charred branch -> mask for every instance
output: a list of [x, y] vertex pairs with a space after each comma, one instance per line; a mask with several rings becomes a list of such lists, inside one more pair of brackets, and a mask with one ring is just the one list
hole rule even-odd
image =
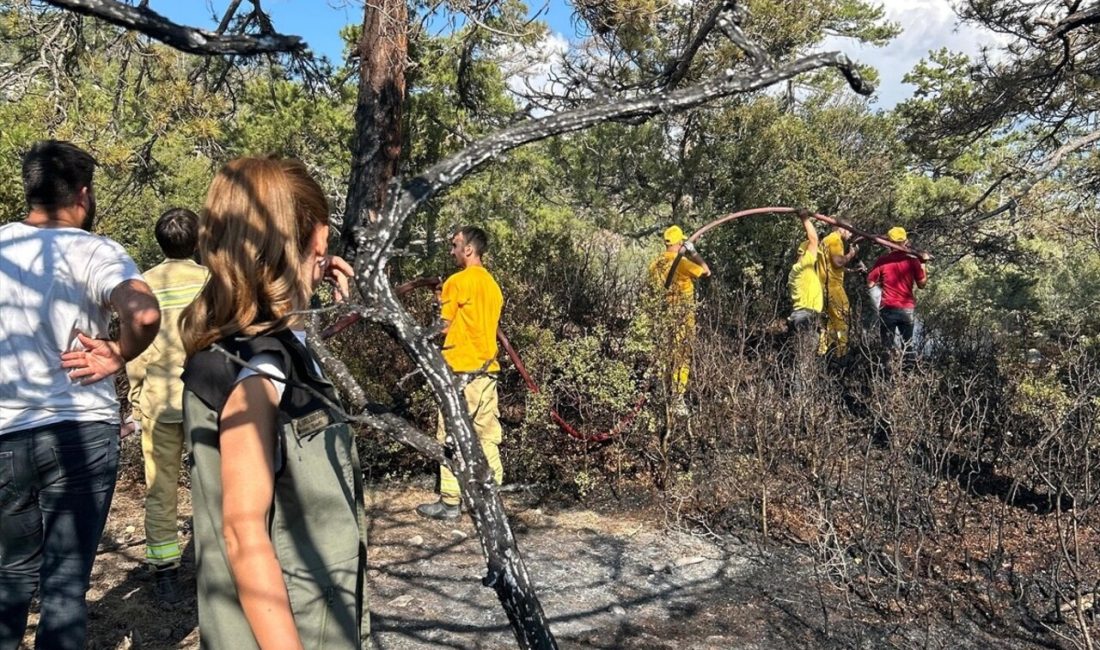
[[680, 57], [676, 60], [670, 63], [665, 84], [669, 89], [678, 85], [686, 75], [696, 55], [724, 14], [732, 12], [735, 4], [729, 0], [723, 0], [714, 6]]
[[557, 645], [522, 558], [498, 493], [498, 487], [482, 450], [459, 387], [459, 382], [447, 365], [435, 342], [420, 335], [422, 329], [402, 307], [385, 278], [377, 276], [368, 279], [359, 273], [358, 281], [369, 302], [378, 306], [386, 321], [386, 327], [415, 362], [439, 401], [447, 436], [446, 446], [452, 453], [449, 465], [460, 483], [462, 495], [475, 525], [487, 564], [487, 574], [482, 583], [493, 589], [509, 619], [518, 643], [523, 648], [553, 649]]
[[759, 70], [766, 67], [774, 67], [774, 62], [767, 52], [744, 33], [741, 26], [744, 16], [744, 9], [739, 8], [720, 18], [717, 25], [724, 35], [748, 56], [754, 69]]
[[133, 6], [112, 0], [45, 0], [53, 5], [77, 13], [97, 18], [123, 28], [139, 32], [178, 50], [199, 55], [237, 55], [246, 56], [284, 52], [293, 53], [305, 51], [306, 46], [300, 37], [271, 33], [252, 35], [222, 34], [180, 25], [143, 6]]
[[1071, 32], [1083, 26], [1100, 24], [1100, 4], [1096, 4], [1091, 7], [1083, 10], [1076, 11], [1072, 13], [1053, 25], [1050, 33], [1046, 38], [1051, 40], [1061, 38], [1067, 35]]
[[372, 268], [371, 275], [382, 270], [389, 255], [389, 250], [408, 217], [425, 201], [454, 184], [487, 162], [519, 146], [551, 137], [588, 128], [607, 121], [650, 118], [655, 115], [681, 112], [720, 98], [761, 89], [803, 73], [828, 67], [839, 68], [855, 92], [870, 94], [873, 88], [862, 79], [854, 64], [844, 54], [833, 52], [807, 56], [780, 67], [740, 76], [731, 70], [719, 77], [679, 90], [663, 90], [632, 99], [618, 99], [533, 120], [522, 122], [491, 135], [438, 163], [422, 174], [409, 180], [401, 188], [393, 187], [383, 218], [375, 227], [361, 228], [357, 236], [359, 249], [367, 252], [369, 259], [357, 258], [357, 273], [365, 265]]

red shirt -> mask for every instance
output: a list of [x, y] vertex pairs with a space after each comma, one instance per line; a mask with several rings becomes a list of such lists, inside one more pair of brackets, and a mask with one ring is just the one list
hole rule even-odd
[[876, 260], [868, 276], [868, 285], [881, 284], [883, 288], [880, 309], [912, 309], [916, 306], [912, 288], [915, 283], [925, 281], [927, 276], [924, 268], [919, 260], [905, 253], [895, 251], [880, 257]]

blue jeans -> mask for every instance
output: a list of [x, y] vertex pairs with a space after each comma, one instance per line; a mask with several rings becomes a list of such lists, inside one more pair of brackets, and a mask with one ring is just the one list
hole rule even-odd
[[36, 587], [39, 591], [40, 611], [35, 647], [62, 650], [84, 648], [87, 623], [86, 592], [89, 586], [90, 574], [113, 495], [119, 460], [119, 432], [117, 424], [65, 422], [0, 435], [0, 650], [16, 650], [25, 631], [29, 607]]
[[880, 321], [880, 336], [883, 347], [889, 350], [895, 348], [895, 331], [901, 336], [903, 357], [906, 365], [912, 365], [916, 360], [916, 350], [913, 344], [914, 324], [914, 309], [882, 308], [879, 313]]

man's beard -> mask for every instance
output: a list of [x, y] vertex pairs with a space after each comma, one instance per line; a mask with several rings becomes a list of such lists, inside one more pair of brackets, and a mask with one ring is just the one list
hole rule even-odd
[[88, 232], [92, 232], [95, 224], [96, 208], [96, 203], [94, 194], [90, 194], [89, 196], [83, 221], [80, 228]]

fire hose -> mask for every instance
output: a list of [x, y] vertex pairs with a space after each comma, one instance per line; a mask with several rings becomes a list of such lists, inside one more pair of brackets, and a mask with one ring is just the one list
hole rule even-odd
[[[549, 412], [550, 418], [561, 430], [573, 438], [586, 443], [603, 443], [612, 439], [632, 424], [647, 401], [647, 394], [644, 390], [638, 395], [631, 408], [611, 429], [593, 434], [579, 431], [565, 420], [555, 408], [551, 407]], [[824, 223], [845, 229], [862, 238], [872, 241], [886, 248], [919, 257], [930, 257], [925, 253], [897, 243], [875, 234], [864, 231], [847, 222], [821, 214], [812, 214], [811, 217]], [[757, 214], [775, 214], [794, 213], [798, 209], [787, 207], [765, 207], [745, 210], [728, 214], [705, 225], [694, 232], [687, 240], [693, 243], [713, 228], [736, 219]], [[499, 343], [522, 377], [530, 393], [539, 394], [540, 390], [521, 359], [502, 330], [498, 328], [496, 336]], [[423, 277], [395, 286], [396, 295], [401, 296], [421, 288], [437, 289], [443, 282], [439, 277]], [[322, 337], [328, 339], [362, 319], [360, 314], [354, 313], [342, 317], [322, 332]], [[682, 248], [671, 265], [664, 286], [669, 287], [677, 267], [685, 252]]]
[[[843, 220], [821, 214], [810, 214], [811, 218], [846, 230], [860, 237], [874, 242], [886, 248], [913, 256], [931, 259], [930, 255], [923, 251], [916, 250], [883, 237], [863, 230]], [[703, 226], [694, 232], [686, 241], [694, 244], [701, 236], [718, 226], [740, 218], [760, 214], [776, 214], [795, 213], [799, 209], [788, 207], [764, 207], [744, 210], [725, 215]], [[686, 250], [682, 247], [671, 264], [664, 283], [666, 290], [670, 287], [677, 267]]]
[[[550, 418], [561, 430], [573, 438], [586, 443], [602, 443], [611, 440], [632, 424], [647, 400], [647, 394], [643, 391], [635, 400], [630, 410], [609, 430], [596, 433], [586, 433], [579, 431], [565, 420], [555, 408], [551, 407], [549, 412]], [[536, 394], [540, 393], [540, 389], [531, 376], [522, 360], [502, 330], [498, 328], [496, 336], [501, 347], [517, 369], [529, 391]], [[401, 296], [421, 288], [437, 289], [443, 282], [437, 277], [423, 277], [398, 285], [394, 290], [396, 295]], [[328, 339], [361, 319], [360, 314], [354, 313], [342, 317], [322, 332], [322, 338]]]

